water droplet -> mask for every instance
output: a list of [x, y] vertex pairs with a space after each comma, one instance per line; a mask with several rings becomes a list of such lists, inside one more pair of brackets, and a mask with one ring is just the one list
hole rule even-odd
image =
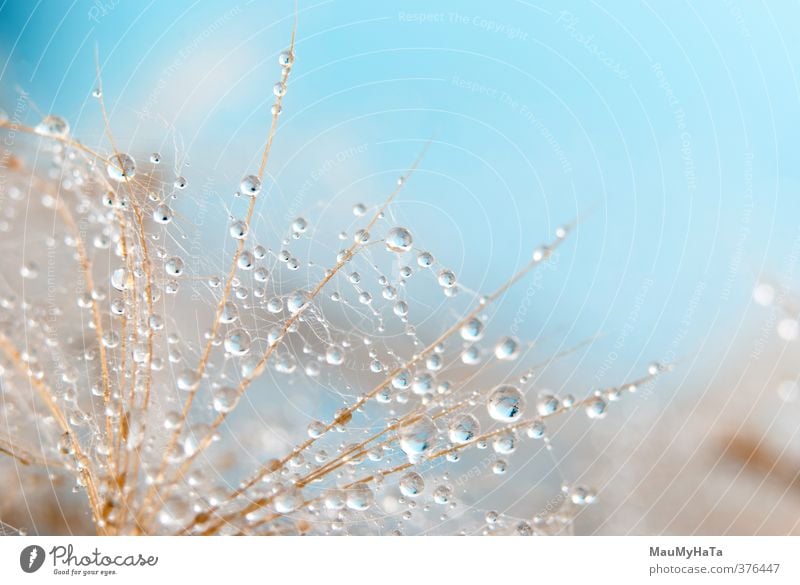
[[347, 507], [353, 510], [360, 511], [366, 510], [373, 504], [374, 498], [371, 489], [365, 484], [359, 484], [348, 489], [346, 499]]
[[423, 493], [425, 485], [423, 477], [419, 473], [411, 471], [405, 474], [400, 478], [399, 487], [401, 494], [406, 497], [415, 498]]
[[125, 181], [134, 177], [136, 173], [136, 167], [134, 159], [130, 155], [123, 153], [118, 153], [109, 158], [106, 168], [108, 176], [113, 180], [120, 182]]
[[179, 276], [183, 274], [184, 268], [184, 264], [183, 260], [179, 257], [170, 257], [165, 263], [165, 269], [166, 273], [172, 276]]
[[179, 376], [177, 380], [177, 385], [180, 390], [187, 391], [192, 391], [198, 384], [200, 379], [196, 371], [187, 369], [182, 372]]
[[537, 402], [537, 410], [541, 416], [546, 416], [554, 414], [560, 408], [560, 400], [550, 393], [544, 392], [539, 395]]
[[431, 392], [432, 392], [434, 385], [434, 379], [432, 375], [428, 373], [421, 373], [415, 377], [412, 386], [412, 390], [414, 394], [422, 396]]
[[30, 279], [36, 279], [39, 274], [39, 270], [37, 264], [29, 261], [23, 264], [20, 269], [20, 273], [23, 278]]
[[366, 206], [362, 203], [356, 203], [355, 205], [354, 203], [352, 210], [354, 215], [359, 217], [364, 215], [366, 212]]
[[756, 303], [763, 306], [767, 306], [771, 305], [775, 297], [775, 289], [770, 283], [759, 283], [755, 288], [753, 292], [753, 297]]
[[297, 290], [287, 296], [286, 306], [290, 313], [296, 314], [303, 310], [310, 299], [310, 295], [307, 291], [301, 290]]
[[389, 251], [398, 252], [406, 252], [412, 248], [413, 240], [410, 232], [406, 228], [400, 227], [395, 227], [389, 231], [386, 237], [386, 246]]
[[588, 401], [585, 408], [587, 416], [591, 419], [601, 419], [605, 417], [607, 412], [607, 403], [600, 397], [595, 396]]
[[108, 249], [111, 245], [111, 240], [108, 235], [100, 233], [102, 234], [96, 234], [93, 239], [93, 244], [96, 248], [101, 249]]
[[281, 67], [290, 67], [293, 63], [293, 54], [288, 50], [280, 53], [278, 58], [278, 62]]
[[443, 362], [441, 355], [435, 353], [430, 355], [426, 359], [426, 368], [433, 371], [437, 371], [441, 369]]
[[280, 97], [286, 94], [286, 87], [285, 83], [281, 82], [277, 82], [273, 87], [273, 93], [276, 97]]
[[346, 501], [342, 490], [336, 489], [329, 489], [325, 491], [324, 502], [326, 509], [331, 510], [342, 510], [346, 505]]
[[501, 454], [512, 454], [516, 448], [514, 436], [510, 434], [503, 434], [496, 437], [493, 443], [493, 448], [496, 453]]
[[41, 135], [59, 138], [65, 138], [69, 132], [69, 124], [61, 117], [53, 115], [48, 115], [36, 126], [35, 131]]
[[302, 506], [303, 502], [303, 498], [299, 491], [294, 486], [283, 490], [276, 495], [273, 502], [275, 511], [281, 514], [287, 514], [296, 510]]
[[233, 410], [238, 402], [239, 396], [237, 389], [227, 386], [223, 386], [213, 390], [213, 406], [214, 410], [220, 413], [227, 413]]
[[494, 352], [497, 359], [507, 361], [513, 360], [517, 358], [519, 354], [519, 341], [513, 337], [505, 337], [500, 339], [496, 345]]
[[511, 422], [516, 420], [521, 416], [525, 403], [524, 396], [516, 387], [508, 385], [503, 385], [496, 387], [491, 394], [488, 401], [487, 408], [490, 415], [493, 419], [503, 422]]
[[448, 430], [448, 435], [451, 442], [457, 444], [463, 444], [471, 441], [480, 433], [480, 425], [476, 417], [470, 414], [462, 414], [452, 421]]
[[113, 331], [108, 331], [103, 334], [102, 341], [103, 345], [108, 348], [116, 348], [119, 344], [120, 339], [118, 334]]
[[248, 271], [253, 269], [255, 265], [255, 260], [251, 252], [244, 250], [239, 256], [237, 263], [238, 267], [243, 270]]
[[121, 292], [127, 289], [129, 285], [127, 271], [123, 268], [118, 268], [113, 271], [110, 279], [111, 285], [114, 289]]
[[450, 270], [445, 269], [439, 272], [438, 279], [439, 285], [445, 288], [450, 288], [456, 285], [456, 277], [454, 273]]
[[469, 341], [475, 341], [481, 339], [483, 332], [483, 324], [481, 320], [476, 317], [466, 322], [460, 329], [460, 334], [463, 339]]
[[317, 438], [321, 436], [325, 431], [326, 425], [320, 421], [312, 421], [308, 426], [307, 431], [309, 438]]
[[570, 498], [573, 503], [580, 506], [588, 505], [594, 502], [596, 498], [596, 494], [593, 489], [583, 486], [576, 486], [570, 490]]
[[262, 186], [261, 180], [257, 176], [251, 175], [247, 175], [241, 180], [240, 187], [240, 191], [244, 194], [249, 196], [254, 197], [259, 194]]
[[529, 438], [536, 439], [540, 439], [544, 437], [546, 429], [545, 425], [540, 421], [535, 421], [527, 427], [526, 432]]
[[241, 356], [246, 354], [249, 352], [251, 345], [251, 339], [249, 334], [245, 330], [240, 328], [229, 332], [225, 339], [224, 344], [225, 350], [236, 356]]
[[469, 346], [461, 355], [461, 359], [464, 364], [469, 365], [475, 365], [479, 363], [481, 359], [480, 349], [476, 346]]
[[238, 319], [238, 311], [235, 304], [229, 301], [223, 305], [221, 314], [220, 315], [220, 322], [227, 324], [234, 322]]
[[308, 226], [308, 223], [306, 219], [301, 217], [297, 217], [293, 222], [292, 227], [293, 232], [298, 233], [302, 233], [306, 231]]
[[522, 521], [517, 524], [515, 530], [518, 536], [533, 536], [533, 529], [530, 523], [526, 521]]
[[335, 365], [341, 365], [344, 361], [344, 353], [341, 347], [337, 345], [332, 345], [327, 348], [325, 357], [328, 364]]
[[449, 486], [443, 485], [439, 485], [434, 491], [434, 502], [440, 505], [445, 505], [449, 503], [452, 498], [452, 490]]
[[411, 374], [407, 370], [403, 370], [393, 377], [392, 382], [391, 381], [393, 388], [401, 390], [406, 389], [410, 386], [411, 382]]
[[256, 269], [254, 273], [254, 279], [259, 282], [266, 282], [269, 276], [269, 272], [265, 268], [261, 267]]
[[164, 427], [168, 429], [173, 429], [177, 427], [182, 419], [181, 414], [175, 411], [171, 411], [165, 414], [164, 421]]
[[268, 312], [275, 314], [283, 310], [283, 300], [279, 297], [272, 297], [267, 303], [267, 308]]
[[399, 446], [408, 457], [411, 463], [416, 463], [433, 445], [436, 434], [436, 427], [432, 420], [427, 416], [423, 416], [418, 419], [403, 425], [398, 430]]
[[156, 331], [161, 331], [164, 327], [164, 321], [162, 316], [154, 314], [149, 317], [148, 323], [151, 330]]
[[150, 162], [154, 164], [158, 164], [160, 163], [162, 159], [161, 155], [157, 152], [155, 152], [150, 155]]
[[434, 258], [431, 253], [427, 252], [421, 252], [417, 258], [417, 264], [423, 268], [427, 268], [431, 267], [434, 263]]
[[159, 204], [155, 209], [153, 213], [153, 217], [156, 222], [162, 224], [167, 224], [171, 222], [173, 218], [173, 214], [172, 210], [168, 205], [164, 204]]

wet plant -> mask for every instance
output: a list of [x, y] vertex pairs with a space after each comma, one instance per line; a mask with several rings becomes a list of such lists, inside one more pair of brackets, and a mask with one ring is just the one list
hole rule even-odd
[[[0, 127], [13, 145], [4, 158], [0, 211], [0, 239], [5, 250], [0, 295], [0, 382], [2, 386], [0, 448], [15, 482], [23, 483], [30, 469], [45, 469], [48, 482], [71, 481], [84, 509], [68, 529], [105, 535], [128, 534], [419, 534], [448, 532], [500, 534], [558, 534], [571, 531], [574, 517], [597, 496], [590, 487], [566, 484], [554, 505], [521, 519], [471, 504], [513, 465], [513, 452], [551, 448], [548, 429], [551, 419], [581, 411], [590, 419], [603, 419], [610, 405], [666, 369], [654, 364], [638, 379], [576, 396], [551, 393], [539, 387], [539, 372], [578, 347], [533, 360], [532, 344], [511, 335], [489, 336], [491, 313], [508, 289], [554, 257], [575, 225], [565, 225], [531, 255], [531, 260], [494, 291], [476, 293], [422, 244], [425, 238], [394, 222], [392, 210], [424, 157], [424, 150], [378, 201], [356, 203], [351, 210], [357, 227], [338, 236], [341, 248], [317, 260], [303, 259], [315, 231], [313, 218], [296, 217], [282, 236], [257, 230], [257, 209], [269, 207], [272, 194], [265, 179], [294, 62], [294, 40], [281, 56], [260, 164], [229, 189], [224, 266], [215, 267], [204, 250], [186, 247], [189, 236], [204, 236], [179, 204], [192, 190], [192, 176], [171, 176], [163, 168], [166, 155], [121, 152], [110, 126], [99, 75], [94, 98], [103, 115], [107, 152], [90, 148], [74, 137], [67, 120], [51, 114], [28, 126], [11, 114], [0, 117]], [[487, 453], [486, 474], [456, 483], [460, 462]], [[415, 289], [433, 291], [442, 304], [432, 308]]]

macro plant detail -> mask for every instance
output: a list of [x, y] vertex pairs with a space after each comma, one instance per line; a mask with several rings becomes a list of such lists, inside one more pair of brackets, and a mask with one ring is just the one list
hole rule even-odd
[[[8, 113], [0, 119], [0, 128], [14, 146], [7, 154], [0, 203], [0, 240], [8, 250], [21, 240], [23, 253], [4, 256], [0, 301], [1, 453], [23, 478], [30, 468], [45, 469], [49, 479], [72, 482], [86, 509], [83, 522], [69, 528], [101, 534], [236, 535], [325, 534], [569, 534], [575, 516], [598, 495], [584, 485], [565, 485], [556, 506], [519, 519], [469, 503], [514, 465], [514, 451], [551, 448], [548, 430], [551, 421], [578, 411], [591, 420], [603, 418], [611, 404], [650, 382], [669, 367], [652, 364], [640, 377], [609, 388], [558, 395], [539, 386], [539, 372], [583, 346], [533, 360], [534, 341], [488, 334], [493, 307], [511, 287], [551, 260], [576, 224], [560, 227], [504, 285], [486, 293], [472, 292], [411, 227], [395, 224], [393, 212], [433, 140], [381, 198], [353, 205], [354, 227], [338, 234], [341, 249], [311, 259], [312, 239], [331, 226], [315, 226], [313, 217], [297, 216], [282, 235], [259, 229], [257, 214], [268, 211], [272, 194], [267, 171], [295, 63], [294, 41], [278, 58], [278, 76], [260, 163], [220, 201], [228, 215], [224, 247], [219, 253], [188, 245], [204, 228], [191, 222], [193, 178], [165, 171], [170, 155], [120, 151], [107, 116], [99, 67], [94, 98], [103, 114], [107, 150], [102, 152], [80, 142], [65, 119], [48, 114], [30, 126]], [[454, 482], [463, 460], [489, 457], [488, 472], [461, 485]], [[438, 308], [419, 302], [418, 288], [434, 289], [443, 301]], [[299, 397], [315, 406], [320, 418], [310, 418]], [[270, 441], [254, 440], [265, 426], [269, 427]]]

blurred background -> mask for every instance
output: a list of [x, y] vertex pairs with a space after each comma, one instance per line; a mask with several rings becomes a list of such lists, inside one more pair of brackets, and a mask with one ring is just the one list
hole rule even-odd
[[[268, 172], [270, 198], [259, 211], [257, 231], [283, 233], [297, 214], [349, 230], [354, 202], [379, 200], [431, 139], [429, 151], [392, 212], [471, 289], [489, 292], [503, 282], [565, 223], [581, 220], [556, 259], [533, 283], [510, 290], [491, 319], [497, 332], [515, 326], [521, 339], [558, 339], [553, 348], [566, 347], [600, 334], [589, 349], [548, 370], [544, 382], [555, 390], [580, 395], [638, 377], [652, 360], [676, 366], [651, 389], [624, 399], [603, 422], [567, 421], [553, 437], [553, 457], [503, 477], [507, 489], [497, 505], [530, 515], [533, 478], [555, 464], [559, 475], [596, 486], [599, 501], [578, 518], [576, 531], [587, 534], [800, 534], [800, 404], [796, 314], [791, 299], [800, 288], [800, 206], [796, 141], [800, 127], [800, 41], [794, 31], [800, 7], [791, 2], [629, 3], [608, 9], [592, 1], [566, 3], [441, 1], [348, 2], [299, 2], [295, 63]], [[195, 192], [228, 194], [258, 163], [278, 74], [276, 56], [289, 45], [295, 14], [293, 2], [131, 2], [126, 0], [6, 1], [0, 4], [0, 107], [10, 114], [24, 92], [42, 114], [55, 113], [68, 119], [76, 136], [89, 145], [102, 144], [102, 121], [93, 92], [97, 52], [112, 126], [122, 149], [140, 156], [159, 150]], [[228, 218], [204, 213], [203, 226], [213, 241]], [[181, 210], [192, 218], [190, 198]]]

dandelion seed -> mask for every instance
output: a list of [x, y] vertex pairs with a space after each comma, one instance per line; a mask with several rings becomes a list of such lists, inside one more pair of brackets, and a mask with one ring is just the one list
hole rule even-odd
[[[21, 433], [36, 428], [46, 460], [60, 461], [87, 503], [94, 529], [103, 534], [169, 534], [423, 532], [446, 521], [469, 533], [468, 514], [486, 534], [556, 534], [572, 521], [574, 510], [595, 500], [592, 488], [568, 487], [561, 506], [528, 522], [491, 512], [468, 510], [458, 500], [477, 501], [486, 485], [496, 487], [530, 437], [551, 448], [543, 420], [582, 407], [590, 418], [603, 418], [607, 405], [650, 379], [646, 377], [581, 399], [540, 393], [532, 413], [526, 413], [526, 395], [535, 378], [528, 356], [517, 336], [486, 339], [493, 329], [491, 304], [534, 267], [528, 265], [494, 292], [475, 294], [428, 251], [414, 251], [425, 236], [388, 222], [419, 161], [410, 166], [383, 201], [355, 202], [353, 227], [329, 225], [293, 211], [283, 227], [265, 228], [261, 208], [270, 201], [223, 201], [218, 218], [226, 222], [223, 247], [216, 251], [187, 208], [168, 204], [195, 179], [182, 153], [176, 152], [176, 177], [153, 166], [139, 170], [129, 153], [95, 151], [70, 138], [69, 124], [58, 116], [47, 116], [33, 128], [19, 128], [52, 146], [43, 169], [10, 166], [0, 235], [12, 250], [16, 228], [32, 230], [22, 257], [10, 255], [20, 288], [0, 295], [0, 377], [3, 383], [3, 414]], [[278, 119], [272, 121], [257, 173], [240, 179], [237, 195], [253, 198], [260, 194]], [[292, 47], [279, 56], [281, 80], [273, 86], [272, 116], [278, 115], [295, 62]], [[460, 479], [466, 461], [491, 446], [478, 478]], [[568, 234], [566, 226], [533, 254], [534, 263], [544, 261]], [[59, 289], [48, 291], [36, 280], [46, 263]], [[48, 218], [46, 234], [28, 214], [28, 209]], [[431, 299], [416, 291], [428, 286], [444, 294]], [[647, 370], [651, 378], [669, 368], [655, 365]], [[150, 165], [162, 164], [161, 153], [149, 154]], [[336, 248], [318, 245], [328, 232]], [[317, 248], [330, 263], [317, 263]], [[37, 408], [21, 412], [38, 396]], [[112, 128], [104, 128], [113, 148]]]

